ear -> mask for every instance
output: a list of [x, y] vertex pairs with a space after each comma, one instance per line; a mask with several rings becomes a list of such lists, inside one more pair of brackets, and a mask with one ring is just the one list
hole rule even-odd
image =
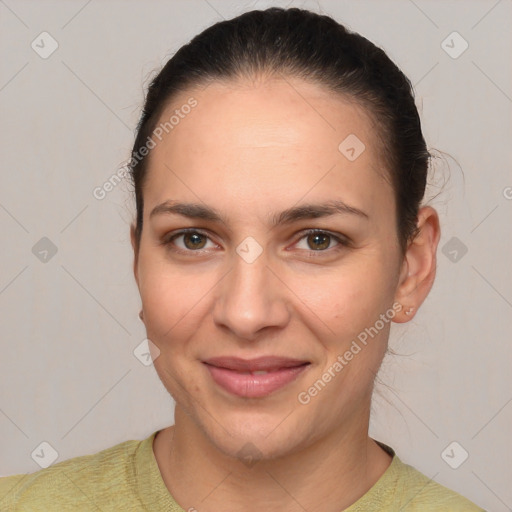
[[441, 233], [440, 231], [439, 218], [436, 210], [429, 206], [425, 206], [419, 210], [417, 224], [419, 231], [415, 239], [410, 242], [405, 255], [395, 296], [395, 301], [401, 303], [402, 309], [394, 316], [393, 321], [399, 323], [404, 323], [413, 318], [430, 291], [434, 282], [436, 271], [436, 253]]
[[136, 237], [135, 230], [135, 224], [132, 223], [130, 227], [130, 235], [131, 243], [134, 253], [134, 258], [133, 269], [135, 278], [137, 285], [138, 286], [139, 286], [138, 277], [138, 258], [139, 248]]

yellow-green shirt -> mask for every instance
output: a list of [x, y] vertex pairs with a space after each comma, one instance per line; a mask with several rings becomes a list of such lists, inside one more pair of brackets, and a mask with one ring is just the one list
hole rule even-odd
[[[185, 512], [175, 501], [164, 483], [153, 452], [153, 441], [158, 430], [142, 441], [129, 440], [94, 454], [76, 457], [55, 464], [30, 474], [21, 474], [0, 478], [0, 511], [5, 512], [92, 511], [97, 512], [120, 511], [124, 512], [145, 511]], [[390, 466], [366, 494], [345, 510], [345, 512], [427, 511], [446, 512], [484, 512], [481, 508], [460, 495], [433, 481], [409, 465], [402, 463], [390, 447], [378, 443], [393, 456]]]

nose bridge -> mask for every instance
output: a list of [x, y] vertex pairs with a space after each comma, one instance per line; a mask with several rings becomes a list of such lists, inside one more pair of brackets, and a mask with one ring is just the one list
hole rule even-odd
[[233, 255], [231, 270], [221, 282], [214, 310], [214, 319], [217, 324], [223, 324], [235, 333], [239, 338], [252, 339], [257, 336], [259, 331], [265, 327], [272, 326], [282, 326], [286, 323], [288, 316], [285, 298], [283, 292], [283, 286], [279, 287], [276, 282], [276, 278], [268, 267], [269, 263], [267, 255], [260, 246], [255, 244], [253, 240], [245, 240], [237, 248]]

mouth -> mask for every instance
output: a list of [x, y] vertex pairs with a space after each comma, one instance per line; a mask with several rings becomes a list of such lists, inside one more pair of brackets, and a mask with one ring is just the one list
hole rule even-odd
[[213, 381], [219, 386], [231, 394], [246, 398], [261, 398], [271, 394], [291, 383], [312, 364], [308, 361], [271, 356], [248, 360], [230, 357], [215, 358], [203, 361]]

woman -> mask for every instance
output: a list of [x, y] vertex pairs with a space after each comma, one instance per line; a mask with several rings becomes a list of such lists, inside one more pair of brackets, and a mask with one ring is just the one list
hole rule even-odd
[[434, 282], [440, 229], [436, 210], [422, 205], [429, 159], [410, 82], [381, 49], [331, 19], [304, 10], [272, 8], [249, 12], [206, 29], [172, 57], [149, 87], [130, 162], [138, 213], [131, 229], [135, 277], [143, 304], [141, 312], [157, 374], [176, 402], [175, 424], [139, 441], [127, 441], [96, 454], [70, 459], [30, 475], [17, 475], [0, 480], [7, 510], [54, 510], [342, 511], [477, 511], [482, 509], [400, 461], [392, 449], [367, 435], [374, 380], [386, 352], [391, 323], [410, 321], [427, 296]]

